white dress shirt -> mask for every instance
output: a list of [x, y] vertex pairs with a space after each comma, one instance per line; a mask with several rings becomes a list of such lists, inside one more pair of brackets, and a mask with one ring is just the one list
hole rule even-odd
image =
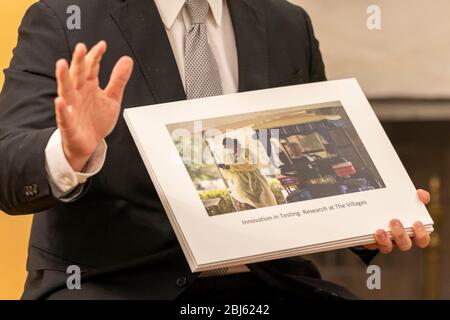
[[[98, 173], [103, 166], [108, 148], [104, 139], [99, 145], [82, 172], [75, 172], [70, 165], [65, 157], [62, 146], [60, 133], [57, 129], [50, 139], [45, 150], [46, 160], [46, 169], [52, 191], [55, 197], [68, 201], [75, 199], [81, 190], [75, 191], [91, 177]], [[226, 2], [222, 0], [208, 0], [211, 9], [206, 23], [209, 43], [218, 65], [222, 83], [224, 94], [236, 93], [238, 89], [238, 62], [235, 38], [230, 14]], [[184, 7], [185, 0], [154, 0], [167, 33], [183, 84], [185, 87], [185, 72], [184, 49], [185, 36], [190, 26], [190, 21], [187, 11]]]

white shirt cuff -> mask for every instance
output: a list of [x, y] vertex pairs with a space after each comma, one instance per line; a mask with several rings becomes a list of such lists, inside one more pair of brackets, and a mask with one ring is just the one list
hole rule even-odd
[[84, 168], [82, 172], [75, 172], [65, 157], [62, 145], [61, 136], [59, 129], [57, 129], [50, 138], [45, 150], [46, 166], [47, 174], [52, 185], [56, 187], [60, 194], [67, 194], [79, 185], [84, 183], [91, 177], [97, 174], [102, 168], [106, 159], [107, 145], [104, 139], [98, 145], [96, 149]]

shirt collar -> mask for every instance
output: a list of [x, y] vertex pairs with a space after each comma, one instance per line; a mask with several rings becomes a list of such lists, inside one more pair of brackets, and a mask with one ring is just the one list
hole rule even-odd
[[[185, 0], [154, 0], [157, 7], [162, 20], [164, 24], [167, 29], [171, 29], [174, 23], [180, 12], [183, 8]], [[208, 0], [214, 19], [217, 25], [220, 26], [222, 20], [223, 4], [223, 0]]]

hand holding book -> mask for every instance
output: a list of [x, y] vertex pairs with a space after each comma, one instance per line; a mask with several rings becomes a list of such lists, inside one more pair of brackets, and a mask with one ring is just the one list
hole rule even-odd
[[[378, 250], [383, 253], [391, 253], [395, 247], [402, 251], [408, 251], [412, 248], [413, 244], [420, 248], [426, 248], [430, 243], [430, 236], [424, 227], [422, 222], [418, 221], [413, 224], [414, 236], [413, 234], [412, 240], [408, 235], [402, 223], [397, 219], [392, 219], [389, 224], [393, 239], [390, 239], [385, 230], [381, 229], [376, 231], [375, 236], [376, 243], [365, 246], [368, 250]], [[417, 192], [420, 200], [426, 205], [430, 202], [430, 194], [424, 190], [418, 190]]]

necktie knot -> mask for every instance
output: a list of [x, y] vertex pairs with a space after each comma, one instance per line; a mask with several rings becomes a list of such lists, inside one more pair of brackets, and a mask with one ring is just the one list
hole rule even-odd
[[209, 4], [207, 0], [187, 0], [185, 4], [187, 11], [191, 21], [191, 24], [205, 24], [206, 22], [209, 11]]

